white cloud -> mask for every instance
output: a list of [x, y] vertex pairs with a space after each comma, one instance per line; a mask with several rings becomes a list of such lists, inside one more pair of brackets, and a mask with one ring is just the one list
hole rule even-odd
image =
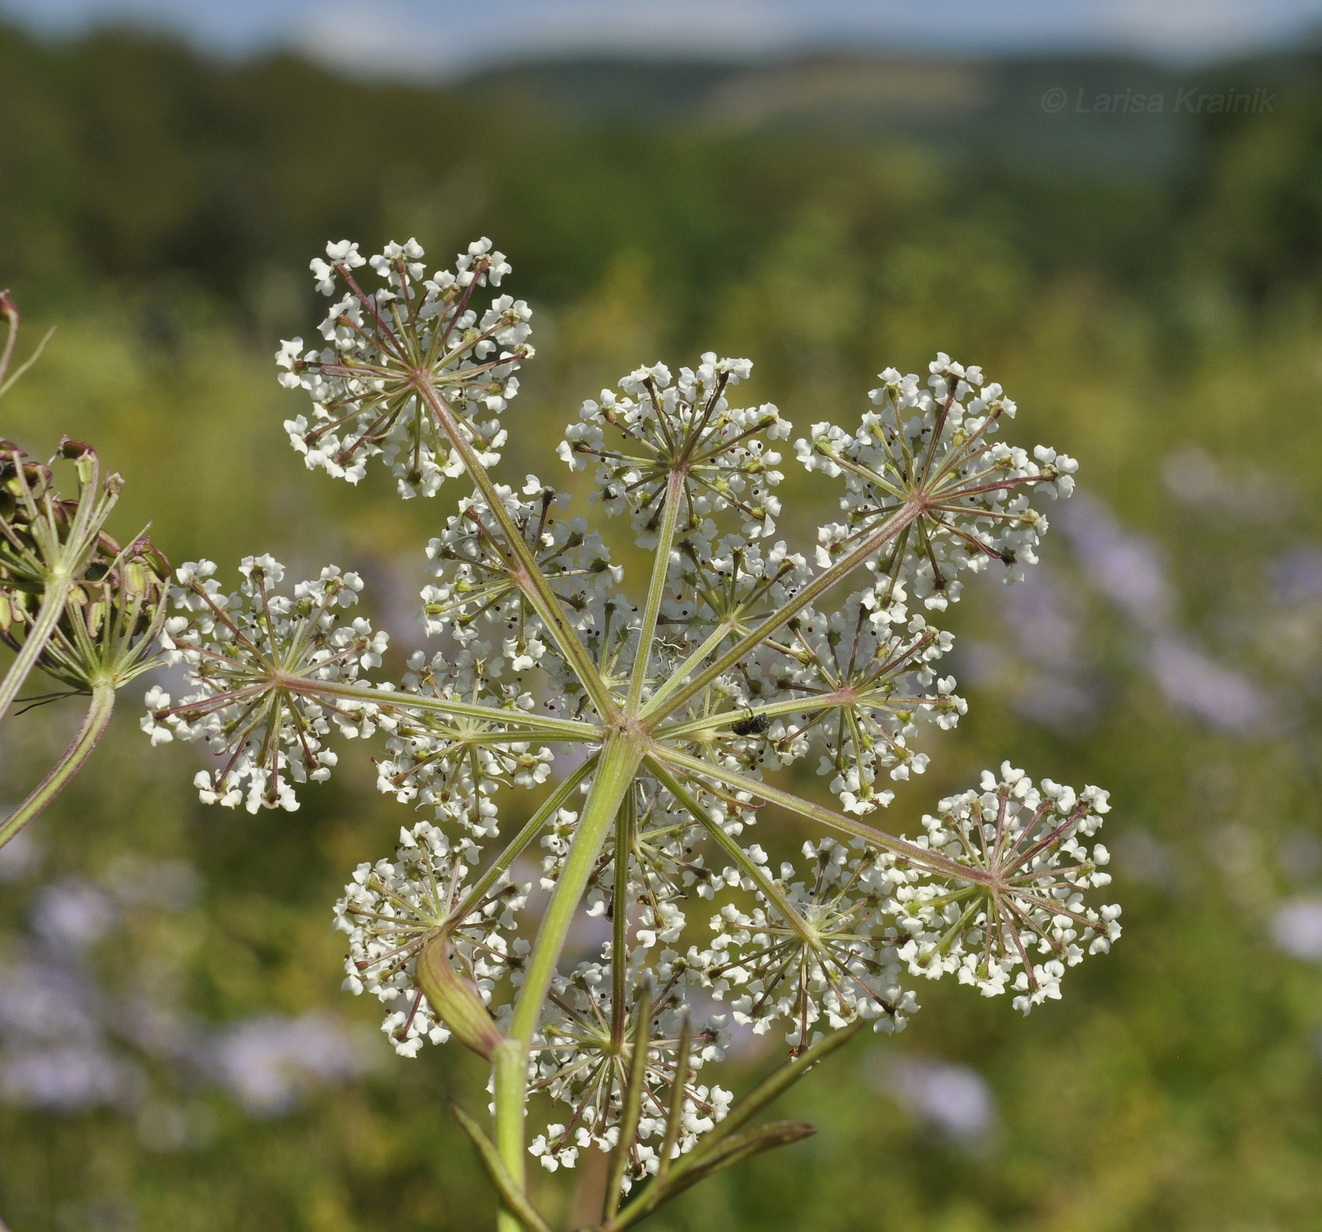
[[1174, 57], [1202, 57], [1239, 49], [1253, 42], [1263, 23], [1257, 5], [1239, 0], [1126, 0], [1109, 0], [1099, 15], [1098, 31], [1102, 38], [1147, 51]]
[[721, 59], [769, 53], [792, 45], [803, 34], [802, 23], [781, 6], [766, 0], [563, 0], [512, 0], [477, 11], [452, 4], [428, 5], [390, 0], [333, 0], [311, 6], [292, 27], [292, 39], [300, 49], [324, 63], [349, 70], [387, 75], [422, 76], [459, 71], [481, 63], [550, 54], [610, 53], [708, 56]]
[[567, 3], [530, 7], [518, 38], [531, 51], [626, 51], [653, 54], [709, 54], [723, 57], [762, 53], [785, 46], [794, 39], [799, 24], [781, 7], [756, 0], [574, 0]]
[[428, 76], [457, 66], [474, 44], [465, 32], [448, 30], [445, 22], [432, 19], [422, 21], [403, 4], [335, 0], [312, 7], [291, 30], [293, 44], [307, 55], [331, 67], [355, 72], [406, 77]]

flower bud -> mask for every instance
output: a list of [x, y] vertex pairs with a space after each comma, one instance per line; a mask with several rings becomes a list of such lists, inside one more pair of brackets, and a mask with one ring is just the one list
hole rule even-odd
[[434, 1012], [458, 1041], [489, 1061], [496, 1047], [505, 1037], [497, 1027], [472, 980], [455, 969], [451, 959], [452, 949], [447, 931], [441, 930], [423, 945], [417, 957], [416, 977]]

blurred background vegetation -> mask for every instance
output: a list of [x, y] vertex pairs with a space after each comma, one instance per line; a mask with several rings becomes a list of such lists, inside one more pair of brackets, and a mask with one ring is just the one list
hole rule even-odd
[[[0, 433], [45, 454], [63, 433], [91, 441], [128, 482], [116, 525], [126, 536], [145, 524], [174, 561], [270, 551], [298, 568], [333, 560], [364, 573], [375, 613], [402, 645], [414, 645], [423, 544], [454, 498], [400, 503], [377, 474], [353, 492], [303, 472], [279, 425], [298, 405], [274, 383], [273, 349], [317, 320], [306, 265], [329, 238], [419, 238], [437, 262], [486, 233], [515, 263], [511, 289], [534, 304], [537, 354], [513, 412], [506, 475], [561, 473], [549, 450], [580, 401], [643, 361], [688, 362], [706, 348], [755, 359], [754, 398], [774, 400], [798, 425], [856, 416], [880, 367], [919, 372], [938, 349], [985, 368], [1022, 406], [1014, 440], [1050, 442], [1082, 459], [1081, 497], [1060, 511], [1041, 566], [1023, 587], [975, 586], [954, 619], [970, 716], [890, 809], [889, 824], [912, 833], [922, 810], [1007, 756], [1036, 775], [1113, 790], [1108, 836], [1127, 934], [1114, 953], [1070, 973], [1065, 998], [1020, 1021], [1007, 1007], [943, 985], [919, 990], [925, 1008], [902, 1037], [861, 1039], [784, 1105], [821, 1126], [817, 1138], [716, 1182], [655, 1222], [674, 1231], [991, 1232], [1268, 1232], [1322, 1228], [1322, 488], [1322, 54], [1308, 48], [1187, 72], [1114, 56], [980, 60], [826, 56], [753, 65], [567, 60], [495, 69], [441, 89], [350, 81], [289, 55], [220, 63], [148, 34], [102, 32], [55, 45], [0, 25], [0, 278], [25, 311], [27, 343], [59, 325], [48, 354], [0, 409]], [[387, 854], [406, 813], [375, 795], [366, 753], [289, 815], [236, 816], [195, 803], [193, 750], [147, 748], [128, 696], [114, 730], [74, 788], [0, 862], [0, 1211], [14, 1232], [418, 1232], [486, 1226], [491, 1201], [442, 1098], [484, 1102], [477, 1063], [443, 1049], [403, 1062], [379, 1041], [376, 1009], [339, 993], [341, 955], [329, 908], [355, 863]], [[73, 707], [46, 707], [7, 725], [2, 791], [17, 799], [78, 722]], [[1178, 90], [1271, 92], [1253, 115], [1175, 112]], [[830, 489], [793, 479], [783, 530], [801, 542], [830, 505]], [[1130, 92], [1164, 97], [1161, 113], [1098, 112], [1094, 100]], [[1053, 87], [1069, 92], [1060, 113], [1040, 103]]]

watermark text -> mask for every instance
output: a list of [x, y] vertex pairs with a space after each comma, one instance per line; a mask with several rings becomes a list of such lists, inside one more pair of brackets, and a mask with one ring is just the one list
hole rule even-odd
[[1103, 115], [1174, 114], [1204, 115], [1259, 114], [1274, 113], [1278, 95], [1264, 87], [1249, 89], [1208, 89], [1197, 85], [1171, 91], [1140, 91], [1131, 89], [1115, 92], [1094, 92], [1082, 87], [1071, 89], [1056, 87], [1046, 90], [1041, 98], [1041, 109], [1050, 114]]

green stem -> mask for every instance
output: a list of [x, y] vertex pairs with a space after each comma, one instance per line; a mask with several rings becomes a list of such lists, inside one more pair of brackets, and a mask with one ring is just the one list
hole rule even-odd
[[[526, 1192], [526, 1163], [524, 1147], [524, 1125], [526, 1092], [527, 1050], [525, 1045], [516, 1040], [507, 1038], [495, 1048], [493, 1055], [493, 1088], [497, 1152], [519, 1190]], [[525, 1232], [523, 1222], [509, 1210], [502, 1208], [498, 1214], [497, 1232]]]
[[637, 647], [636, 657], [631, 676], [626, 710], [631, 714], [637, 712], [651, 659], [652, 643], [664, 595], [669, 568], [669, 560], [684, 490], [684, 471], [674, 469], [669, 476], [651, 576]]
[[53, 571], [49, 574], [38, 613], [0, 686], [0, 719], [4, 716], [23, 685], [54, 631], [65, 609], [69, 592], [70, 573]]
[[[512, 1170], [516, 1154], [522, 1177], [524, 1141], [523, 1119], [526, 1096], [526, 1058], [577, 909], [601, 852], [642, 760], [642, 739], [616, 732], [609, 735], [599, 755], [596, 773], [578, 821], [578, 828], [544, 914], [514, 1010], [506, 1044], [519, 1050], [521, 1062], [517, 1075], [507, 1073], [505, 1090], [497, 1082], [496, 1139], [502, 1157]], [[516, 1232], [517, 1224], [501, 1222], [498, 1232]]]
[[755, 883], [762, 894], [776, 909], [802, 940], [810, 942], [814, 938], [806, 922], [764, 868], [756, 864], [744, 849], [720, 827], [677, 778], [655, 759], [649, 758], [647, 764], [657, 778], [695, 818], [735, 864]]
[[626, 1003], [629, 965], [626, 959], [629, 917], [628, 906], [628, 873], [631, 843], [636, 824], [634, 803], [637, 797], [632, 793], [626, 796], [624, 806], [617, 810], [614, 861], [614, 880], [612, 904], [612, 940], [611, 961], [612, 983], [612, 1020], [611, 1045], [618, 1052], [623, 1044], [627, 1023]]
[[462, 424], [430, 381], [422, 381], [418, 387], [437, 423], [463, 461], [470, 477], [485, 499], [491, 515], [495, 517], [506, 537], [506, 546], [518, 566], [512, 578], [530, 601], [601, 715], [609, 720], [617, 711], [615, 700], [576, 633], [566, 620], [562, 609], [499, 494], [493, 481], [468, 441]]
[[502, 873], [506, 870], [572, 794], [581, 782], [595, 767], [597, 759], [595, 753], [563, 780], [556, 789], [539, 807], [493, 862], [471, 886], [462, 905], [455, 912], [455, 918], [466, 919], [468, 915], [494, 885]]
[[864, 563], [881, 547], [900, 534], [923, 513], [925, 505], [916, 500], [908, 503], [861, 542], [858, 546], [816, 577], [783, 606], [730, 648], [686, 685], [664, 697], [655, 698], [640, 715], [654, 725], [698, 694], [773, 634], [807, 606]]
[[300, 678], [287, 681], [285, 687], [294, 692], [310, 696], [326, 696], [422, 711], [435, 712], [531, 729], [529, 736], [533, 738], [540, 736], [595, 743], [604, 739], [604, 728], [582, 721], [541, 715], [516, 709], [495, 708], [448, 698], [391, 690], [380, 690], [332, 682], [325, 682]]
[[990, 884], [994, 878], [989, 874], [959, 863], [939, 853], [866, 825], [849, 816], [813, 803], [761, 780], [753, 778], [655, 743], [648, 751], [648, 756], [676, 768], [717, 781], [737, 791], [742, 791], [842, 833], [903, 856], [920, 866], [971, 884]]
[[613, 733], [602, 748], [593, 782], [579, 819], [577, 831], [545, 912], [515, 1008], [509, 1034], [530, 1046], [568, 933], [596, 862], [643, 757], [639, 740]]
[[0, 847], [4, 846], [44, 809], [68, 784], [82, 767], [106, 730], [114, 705], [114, 688], [108, 684], [94, 687], [88, 711], [72, 743], [40, 783], [29, 795], [0, 825]]

